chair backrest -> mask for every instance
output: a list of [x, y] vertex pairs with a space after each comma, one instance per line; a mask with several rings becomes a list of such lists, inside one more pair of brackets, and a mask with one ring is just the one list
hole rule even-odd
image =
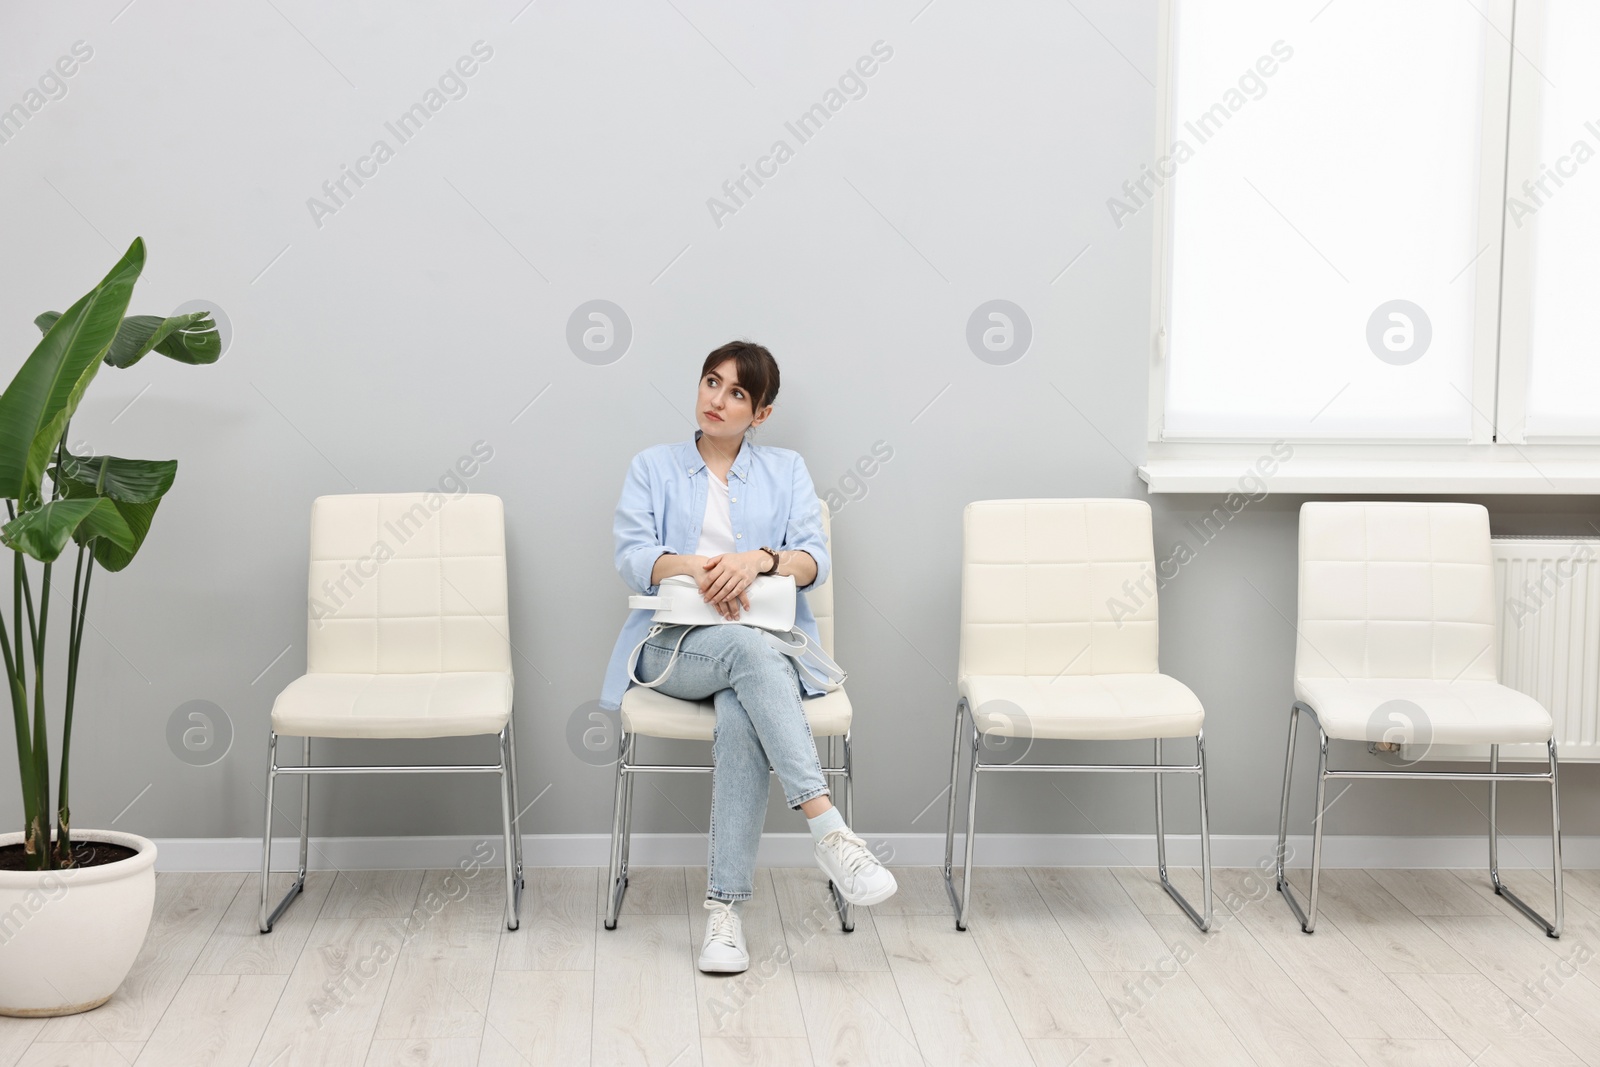
[[1452, 503], [1312, 501], [1302, 505], [1299, 522], [1298, 638], [1295, 673], [1300, 678], [1396, 678], [1497, 680], [1497, 633], [1488, 511], [1479, 504]]
[[[817, 624], [819, 638], [825, 652], [832, 658], [834, 646], [834, 625], [835, 617], [832, 581], [833, 574], [830, 567], [830, 574], [824, 582], [803, 594]], [[823, 537], [831, 558], [832, 554], [830, 510], [826, 500], [821, 499]]]
[[473, 493], [456, 496], [430, 493], [336, 495], [316, 498], [311, 513], [307, 673], [415, 673], [511, 670], [503, 503], [498, 496]]
[[958, 674], [1043, 676], [1157, 672], [1158, 668], [1158, 622], [1150, 506], [1145, 501], [1122, 499], [1014, 499], [971, 502], [964, 508], [960, 645]]

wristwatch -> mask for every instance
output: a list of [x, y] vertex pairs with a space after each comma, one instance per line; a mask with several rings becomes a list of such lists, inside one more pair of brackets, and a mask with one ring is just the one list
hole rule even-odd
[[776, 574], [780, 565], [779, 555], [768, 546], [761, 546], [759, 550], [765, 552], [772, 557], [773, 563], [771, 569], [758, 572], [761, 575], [769, 575]]

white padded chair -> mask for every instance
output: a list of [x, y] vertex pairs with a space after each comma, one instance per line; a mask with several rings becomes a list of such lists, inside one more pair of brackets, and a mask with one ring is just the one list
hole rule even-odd
[[[714, 766], [697, 764], [681, 765], [638, 763], [635, 749], [640, 736], [712, 742], [716, 716], [713, 700], [690, 701], [674, 698], [649, 687], [630, 685], [621, 702], [621, 728], [616, 776], [606, 929], [615, 929], [628, 882], [634, 778], [643, 773], [712, 773]], [[841, 816], [853, 826], [853, 787], [851, 742], [852, 706], [843, 688], [802, 701], [814, 739], [827, 741], [827, 753], [821, 753], [825, 778], [843, 778], [845, 791]], [[831, 658], [834, 653], [834, 602], [832, 580], [833, 570], [825, 581], [803, 593], [814, 617], [823, 649]], [[830, 881], [829, 888], [843, 928], [847, 932], [854, 928], [850, 907]], [[831, 552], [831, 520], [826, 500], [821, 501], [824, 540]]]
[[[1306, 502], [1300, 510], [1298, 617], [1294, 704], [1291, 710], [1276, 860], [1277, 886], [1306, 933], [1313, 933], [1317, 916], [1326, 784], [1329, 779], [1423, 779], [1488, 782], [1489, 866], [1493, 888], [1553, 938], [1560, 935], [1563, 906], [1557, 755], [1551, 716], [1536, 700], [1498, 683], [1497, 622], [1488, 512], [1482, 505], [1456, 503], [1372, 502]], [[1497, 864], [1496, 789], [1500, 781], [1547, 781], [1551, 792], [1555, 922], [1547, 921], [1502, 884]], [[1284, 873], [1290, 789], [1297, 724], [1301, 712], [1311, 715], [1319, 728], [1319, 763], [1308, 905], [1303, 912]], [[1328, 769], [1329, 740], [1420, 745], [1489, 745], [1489, 772]], [[1500, 774], [1500, 744], [1543, 742], [1549, 751], [1547, 772]]]
[[[1201, 701], [1181, 682], [1159, 672], [1157, 609], [1151, 511], [1146, 501], [1120, 499], [1015, 499], [972, 502], [964, 510], [960, 643], [944, 876], [959, 930], [967, 929], [976, 829], [979, 773], [1028, 772], [1150, 773], [1154, 775], [1157, 858], [1159, 882], [1203, 932], [1211, 926], [1213, 903]], [[1163, 776], [1192, 773], [1199, 781], [1199, 818], [1204, 908], [1199, 914], [1168, 880], [1163, 819]], [[980, 762], [979, 749], [985, 738], [1030, 749], [1034, 740], [1154, 740], [1154, 763], [1065, 765], [1020, 762], [1026, 751], [1003, 761]], [[963, 887], [958, 898], [952, 879], [958, 775], [964, 728], [969, 732], [970, 762]], [[1197, 748], [1194, 764], [1164, 764], [1161, 755], [1162, 739], [1193, 737]]]
[[[285, 688], [272, 706], [258, 927], [265, 934], [304, 888], [308, 855], [311, 775], [393, 773], [498, 773], [506, 858], [506, 928], [518, 929], [523, 870], [516, 772], [503, 503], [496, 495], [470, 494], [454, 497], [431, 493], [322, 496], [313, 501], [311, 516], [307, 650], [307, 673]], [[310, 738], [431, 738], [498, 734], [499, 763], [483, 765], [312, 766]], [[275, 779], [280, 774], [302, 775], [298, 874], [293, 885], [269, 914], [268, 890]], [[280, 735], [304, 737], [300, 766], [279, 766], [275, 756]]]

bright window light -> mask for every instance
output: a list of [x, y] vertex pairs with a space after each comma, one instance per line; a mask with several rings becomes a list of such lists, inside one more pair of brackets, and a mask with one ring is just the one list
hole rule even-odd
[[[1317, 6], [1270, 0], [1174, 3], [1170, 162], [1156, 161], [1172, 190], [1163, 440], [1234, 438], [1468, 440], [1472, 430], [1477, 260], [1498, 236], [1479, 233], [1485, 40], [1494, 31], [1474, 6], [1461, 0], [1339, 0], [1308, 21]], [[1586, 81], [1569, 95], [1571, 108], [1593, 100], [1600, 76], [1591, 64]], [[1574, 304], [1548, 328], [1564, 340], [1584, 305]], [[1563, 210], [1582, 211], [1593, 228], [1600, 202], [1573, 196]], [[1579, 259], [1585, 235], [1561, 244], [1562, 264]], [[1589, 347], [1553, 340], [1569, 359], [1594, 358]]]
[[1596, 334], [1593, 310], [1600, 295], [1600, 113], [1600, 66], [1595, 59], [1600, 43], [1600, 5], [1590, 0], [1547, 0], [1539, 60], [1540, 122], [1537, 163], [1511, 173], [1508, 191], [1507, 227], [1534, 227], [1526, 430], [1528, 437], [1600, 435], [1600, 335]]

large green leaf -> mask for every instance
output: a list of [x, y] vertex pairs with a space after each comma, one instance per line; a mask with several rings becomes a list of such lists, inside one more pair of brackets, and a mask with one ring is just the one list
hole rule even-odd
[[99, 498], [110, 500], [130, 531], [132, 542], [125, 545], [109, 538], [99, 537], [81, 527], [74, 537], [81, 545], [93, 540], [92, 550], [95, 560], [108, 571], [120, 571], [129, 564], [142, 546], [162, 497], [170, 488], [175, 477], [178, 461], [146, 461], [107, 456], [79, 457], [67, 454], [59, 467], [50, 471], [67, 499], [81, 500]]
[[[180, 362], [193, 365], [215, 363], [221, 354], [221, 337], [208, 311], [200, 311], [167, 318], [146, 315], [130, 316], [124, 319], [105, 358], [105, 363], [116, 368], [125, 368], [139, 361], [144, 355], [153, 350]], [[42, 331], [47, 331], [62, 314], [52, 311], [43, 313], [34, 320]]]
[[145, 503], [159, 500], [172, 486], [177, 468], [177, 461], [148, 461], [106, 456], [79, 457], [65, 452], [60, 465], [51, 468], [51, 474], [68, 497], [103, 496], [123, 503]]
[[69, 308], [49, 329], [0, 397], [0, 498], [18, 499], [25, 510], [39, 503], [43, 472], [83, 394], [114, 339], [146, 257], [142, 238], [136, 238], [126, 253], [96, 287]]
[[24, 513], [0, 528], [0, 542], [45, 563], [54, 562], [70, 539], [85, 541], [95, 538], [104, 538], [131, 551], [135, 544], [135, 535], [113, 501], [102, 498], [87, 499], [62, 499], [43, 504]]
[[160, 500], [156, 500], [135, 503], [110, 501], [130, 532], [131, 542], [125, 545], [110, 537], [92, 535], [82, 526], [73, 536], [80, 545], [92, 540], [92, 556], [106, 570], [114, 572], [122, 570], [129, 565], [141, 547], [147, 535]]

